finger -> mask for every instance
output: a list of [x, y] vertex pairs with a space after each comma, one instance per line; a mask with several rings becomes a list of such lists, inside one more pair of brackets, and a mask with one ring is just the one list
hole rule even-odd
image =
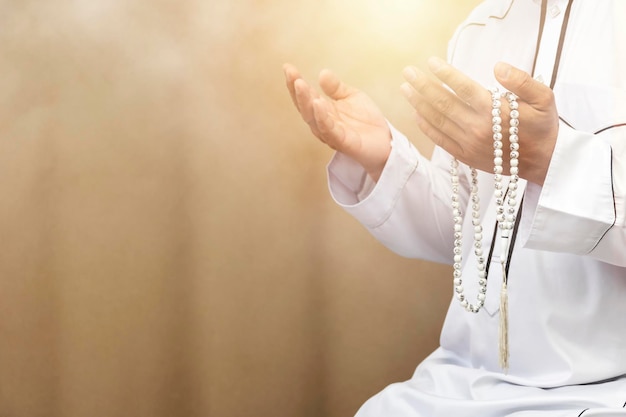
[[297, 108], [298, 106], [296, 98], [296, 93], [294, 84], [295, 80], [301, 78], [300, 74], [296, 67], [286, 62], [283, 66], [283, 70], [285, 78], [286, 85], [290, 94], [292, 101]]
[[485, 111], [487, 107], [491, 107], [490, 95], [488, 91], [482, 86], [454, 67], [441, 59], [436, 57], [431, 57], [428, 61], [429, 68], [438, 79], [451, 88], [460, 99], [478, 111]]
[[317, 128], [319, 134], [318, 138], [336, 150], [338, 144], [343, 140], [344, 134], [343, 128], [333, 119], [329, 105], [324, 99], [318, 98], [313, 101], [313, 105], [316, 128]]
[[438, 129], [430, 123], [418, 113], [416, 113], [416, 120], [419, 128], [434, 144], [442, 148], [452, 155], [462, 160], [463, 148], [453, 139]]
[[[458, 121], [460, 124], [464, 124], [472, 120], [475, 116], [475, 110], [457, 96], [438, 81], [434, 80], [426, 75], [416, 68], [412, 67], [408, 67], [404, 69], [403, 73], [408, 82], [415, 88], [422, 101], [428, 102], [433, 108], [438, 110], [445, 118]], [[414, 106], [419, 103], [415, 100], [411, 102]], [[420, 109], [416, 109], [421, 113]]]
[[553, 94], [551, 89], [542, 83], [532, 78], [532, 76], [526, 72], [512, 66], [512, 65], [502, 62], [500, 62], [495, 65], [494, 72], [497, 80], [503, 87], [512, 92], [528, 104], [535, 108], [542, 109], [550, 105], [553, 99]]
[[359, 91], [356, 88], [349, 86], [341, 81], [337, 75], [328, 69], [325, 69], [320, 72], [319, 79], [319, 83], [324, 93], [334, 100], [339, 100], [343, 99]]
[[321, 139], [321, 135], [317, 126], [314, 113], [313, 102], [320, 95], [302, 79], [297, 79], [294, 83], [295, 94], [296, 98], [297, 106], [302, 118], [309, 126], [312, 133], [317, 137]]
[[315, 122], [313, 111], [313, 100], [320, 95], [302, 79], [299, 78], [295, 80], [294, 85], [296, 105], [303, 119], [306, 123], [310, 124]]
[[437, 107], [420, 94], [413, 86], [408, 83], [401, 84], [401, 89], [406, 98], [421, 117], [430, 125], [449, 137], [464, 137], [465, 133], [462, 127], [453, 120], [460, 120], [458, 119], [450, 118]]

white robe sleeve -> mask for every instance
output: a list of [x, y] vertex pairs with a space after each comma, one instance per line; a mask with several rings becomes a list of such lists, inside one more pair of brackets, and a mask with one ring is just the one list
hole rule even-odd
[[[332, 196], [337, 203], [358, 220], [380, 241], [391, 250], [405, 257], [418, 258], [441, 263], [450, 263], [452, 259], [453, 231], [452, 215], [450, 205], [451, 188], [449, 170], [450, 156], [437, 147], [431, 161], [422, 156], [406, 137], [390, 126], [392, 131], [392, 150], [378, 182], [374, 184], [360, 165], [343, 154], [337, 153], [328, 166], [329, 187]], [[460, 176], [462, 181], [460, 194], [461, 206], [465, 206], [469, 194], [466, 176]]]
[[626, 126], [616, 126], [597, 134], [581, 132], [561, 123], [559, 136], [543, 187], [529, 183], [527, 187], [520, 231], [523, 244], [527, 248], [589, 256], [598, 260], [620, 266], [626, 266]]

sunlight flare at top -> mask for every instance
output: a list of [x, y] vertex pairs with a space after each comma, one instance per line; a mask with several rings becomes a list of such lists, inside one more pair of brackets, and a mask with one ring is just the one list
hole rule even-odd
[[357, 31], [363, 31], [374, 32], [380, 40], [392, 43], [397, 43], [407, 39], [407, 37], [412, 37], [419, 32], [419, 27], [428, 21], [428, 16], [432, 9], [431, 1], [427, 0], [361, 0], [357, 9], [354, 8], [354, 3], [349, 1], [343, 2], [345, 6], [351, 9], [350, 14], [356, 14], [362, 17], [358, 24], [362, 26]]
[[404, 15], [414, 15], [424, 9], [425, 0], [365, 0], [364, 3], [369, 9], [369, 11], [378, 16], [385, 18], [398, 18]]

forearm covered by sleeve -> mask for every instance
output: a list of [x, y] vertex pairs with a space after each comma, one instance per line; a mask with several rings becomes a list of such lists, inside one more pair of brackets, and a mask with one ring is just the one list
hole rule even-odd
[[424, 259], [436, 262], [450, 263], [452, 258], [453, 226], [449, 199], [451, 191], [450, 181], [447, 173], [449, 160], [447, 155], [438, 148], [432, 162], [422, 156], [406, 138], [392, 127], [392, 151], [379, 180], [375, 185], [358, 164], [344, 155], [336, 154], [328, 167], [329, 187], [334, 200], [349, 213], [362, 223], [375, 237], [391, 250], [403, 256]]
[[524, 214], [522, 218], [525, 248], [568, 253], [589, 256], [601, 261], [626, 267], [626, 126], [616, 126], [597, 134], [578, 131], [562, 123], [560, 127], [560, 132], [544, 185], [529, 184], [526, 191]]

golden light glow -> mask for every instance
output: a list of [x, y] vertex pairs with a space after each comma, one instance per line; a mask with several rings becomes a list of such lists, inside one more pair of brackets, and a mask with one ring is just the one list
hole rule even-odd
[[373, 29], [377, 31], [379, 36], [389, 41], [399, 41], [406, 37], [418, 32], [418, 27], [427, 13], [425, 11], [428, 7], [427, 1], [422, 0], [367, 0], [365, 3]]
[[424, 0], [365, 0], [363, 3], [374, 15], [393, 19], [399, 18], [403, 16], [416, 14], [425, 7], [426, 3]]
[[425, 0], [361, 0], [357, 8], [352, 1], [340, 1], [337, 5], [340, 9], [342, 15], [347, 17], [343, 23], [345, 29], [351, 33], [364, 35], [373, 39], [378, 43], [384, 43], [396, 45], [408, 44], [407, 40], [414, 40], [419, 33], [427, 28], [431, 13], [434, 8], [432, 2]]

